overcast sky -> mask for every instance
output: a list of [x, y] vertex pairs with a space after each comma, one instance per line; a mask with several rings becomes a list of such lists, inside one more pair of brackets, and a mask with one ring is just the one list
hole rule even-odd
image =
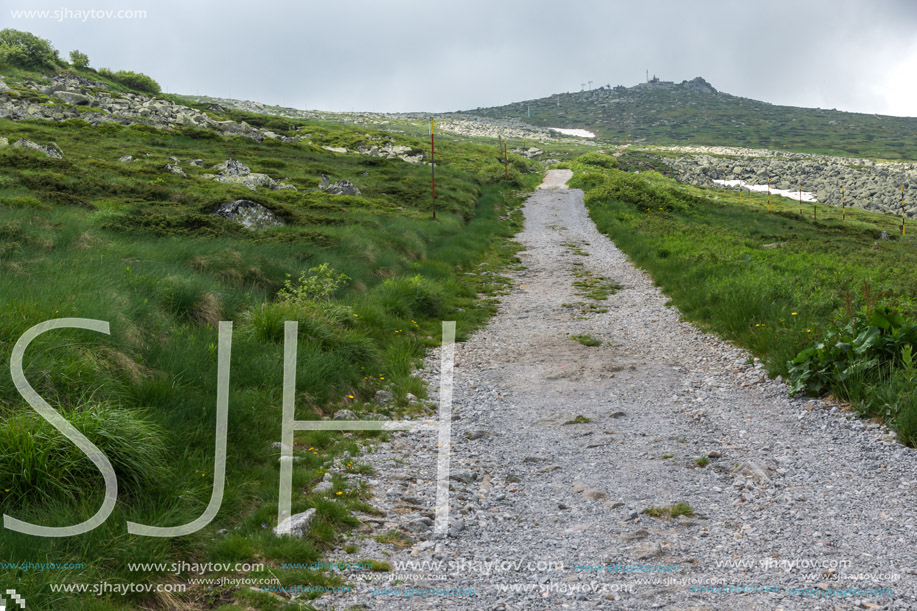
[[[701, 75], [720, 91], [773, 103], [917, 117], [917, 0], [767, 0], [763, 2], [683, 0], [617, 2], [613, 0], [496, 0], [448, 1], [431, 0], [225, 1], [163, 0], [5, 0], [0, 25], [30, 31], [51, 40], [65, 58], [74, 47], [88, 53], [92, 66], [141, 71], [154, 77], [170, 92], [230, 97], [308, 109], [396, 111], [444, 111], [496, 105], [580, 89], [581, 83], [633, 85], [645, 79], [645, 69], [665, 80], [679, 81]], [[144, 19], [13, 18], [11, 10], [146, 10]]]

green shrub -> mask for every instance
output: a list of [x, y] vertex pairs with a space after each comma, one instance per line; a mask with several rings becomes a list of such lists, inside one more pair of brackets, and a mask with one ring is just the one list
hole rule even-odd
[[620, 201], [633, 204], [640, 210], [645, 212], [658, 211], [686, 211], [697, 202], [697, 198], [683, 193], [673, 187], [654, 184], [650, 177], [614, 170], [609, 170], [603, 183], [590, 191], [585, 198], [587, 205], [597, 201]]
[[381, 302], [386, 310], [396, 315], [404, 317], [417, 316], [440, 317], [446, 307], [442, 289], [433, 282], [418, 275], [408, 277], [403, 276], [387, 279], [379, 289], [381, 293]]
[[832, 325], [821, 339], [800, 352], [788, 365], [792, 394], [803, 391], [812, 396], [829, 391], [855, 404], [861, 413], [882, 418], [897, 430], [901, 441], [910, 445], [917, 445], [917, 365], [913, 348], [917, 343], [917, 323], [905, 319], [903, 315], [888, 306], [880, 306], [870, 311], [865, 308]]
[[575, 159], [576, 162], [586, 165], [596, 166], [607, 169], [615, 169], [618, 165], [617, 159], [613, 156], [592, 152], [591, 153], [587, 153]]
[[54, 69], [57, 64], [58, 54], [49, 41], [40, 38], [30, 33], [11, 29], [5, 29], [0, 32], [0, 66], [11, 66], [26, 69], [40, 70], [47, 69]]
[[288, 276], [283, 287], [278, 294], [278, 300], [299, 305], [304, 305], [310, 302], [328, 301], [341, 286], [345, 285], [350, 278], [344, 274], [336, 275], [334, 270], [325, 262], [302, 273], [297, 282], [293, 283]]
[[75, 68], [84, 69], [89, 66], [89, 59], [87, 54], [83, 53], [78, 50], [74, 50], [70, 52], [70, 59], [71, 63]]
[[879, 306], [868, 312], [865, 308], [856, 312], [844, 322], [835, 322], [825, 333], [821, 339], [800, 352], [788, 365], [793, 395], [801, 391], [814, 396], [831, 389], [845, 386], [852, 377], [876, 377], [890, 366], [895, 369], [910, 366], [912, 362], [912, 347], [917, 345], [917, 323], [905, 320], [903, 315], [887, 306]]
[[102, 68], [98, 70], [99, 74], [115, 82], [140, 92], [156, 94], [161, 93], [161, 88], [159, 84], [150, 77], [144, 74], [131, 71], [120, 71], [114, 72], [106, 68]]

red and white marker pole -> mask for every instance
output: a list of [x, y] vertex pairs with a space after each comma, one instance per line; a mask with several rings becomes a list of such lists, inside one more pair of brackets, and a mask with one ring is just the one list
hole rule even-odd
[[434, 124], [432, 119], [430, 125], [431, 151], [431, 171], [432, 189], [433, 211], [433, 219], [436, 220], [436, 205], [435, 198], [436, 200], [435, 189], [435, 156], [434, 133]]
[[505, 179], [508, 179], [508, 165], [507, 144], [507, 140], [504, 135], [503, 139], [505, 174]]

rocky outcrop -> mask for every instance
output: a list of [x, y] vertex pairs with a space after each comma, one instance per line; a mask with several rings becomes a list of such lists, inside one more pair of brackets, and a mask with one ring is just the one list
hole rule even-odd
[[368, 148], [364, 147], [358, 147], [357, 151], [362, 154], [389, 159], [400, 159], [406, 162], [415, 164], [424, 162], [425, 154], [423, 151], [416, 152], [412, 147], [400, 145], [395, 145], [389, 142], [380, 147], [374, 145]]
[[229, 184], [241, 185], [253, 191], [260, 187], [272, 190], [296, 190], [295, 186], [277, 182], [265, 174], [254, 173], [244, 164], [234, 159], [229, 159], [213, 168], [221, 171], [217, 174], [202, 174], [201, 178]]
[[285, 224], [275, 214], [261, 204], [248, 200], [238, 200], [220, 205], [212, 214], [234, 221], [251, 230], [259, 230], [275, 226], [281, 226]]
[[177, 165], [171, 164], [166, 164], [165, 169], [170, 172], [182, 178], [188, 178], [187, 174]]
[[530, 159], [534, 159], [543, 155], [543, 151], [541, 149], [534, 147], [530, 147], [526, 149], [516, 148], [509, 151], [512, 153], [524, 156]]
[[272, 530], [275, 536], [291, 536], [295, 538], [303, 538], [306, 534], [315, 516], [317, 510], [313, 507], [305, 511], [286, 518], [276, 527]]
[[323, 174], [320, 182], [319, 189], [331, 195], [339, 195], [358, 196], [362, 194], [359, 188], [349, 181], [345, 180], [337, 181], [331, 184], [329, 177]]
[[59, 121], [70, 119], [81, 119], [93, 125], [111, 122], [124, 125], [143, 124], [162, 129], [184, 126], [213, 130], [227, 136], [244, 136], [260, 142], [267, 138], [288, 142], [296, 142], [302, 138], [282, 136], [270, 131], [255, 128], [244, 122], [214, 120], [206, 113], [190, 107], [167, 100], [141, 94], [110, 92], [105, 84], [80, 77], [69, 75], [54, 75], [50, 85], [26, 83], [29, 88], [52, 99], [54, 104], [39, 103], [21, 96], [4, 84], [0, 88], [0, 117], [15, 120], [35, 119]]
[[44, 146], [23, 138], [14, 143], [12, 146], [18, 148], [24, 148], [37, 151], [42, 153], [49, 157], [53, 158], [62, 159], [64, 154], [56, 143], [52, 142], [48, 145]]
[[653, 150], [677, 151], [684, 154], [677, 158], [661, 157], [673, 170], [675, 177], [682, 181], [713, 185], [713, 180], [740, 180], [757, 185], [766, 185], [769, 178], [772, 188], [794, 190], [815, 193], [818, 202], [841, 206], [843, 185], [844, 205], [885, 212], [902, 213], [902, 186], [904, 186], [904, 211], [907, 216], [917, 216], [917, 163], [879, 162], [866, 159], [837, 157], [777, 151], [723, 147], [661, 147]]

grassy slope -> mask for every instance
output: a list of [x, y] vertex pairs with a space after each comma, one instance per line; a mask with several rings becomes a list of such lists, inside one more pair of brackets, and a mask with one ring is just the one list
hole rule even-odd
[[[894, 304], [911, 318], [917, 318], [917, 276], [913, 273], [917, 260], [913, 233], [901, 239], [897, 217], [848, 208], [845, 222], [838, 208], [817, 205], [817, 220], [813, 220], [813, 206], [774, 196], [767, 210], [767, 196], [733, 191], [710, 191], [679, 184], [652, 171], [630, 176], [656, 192], [669, 190], [688, 198], [684, 207], [639, 206], [608, 195], [603, 189], [604, 176], [612, 171], [574, 161], [576, 174], [570, 185], [584, 188], [591, 218], [639, 266], [645, 268], [686, 317], [747, 348], [765, 361], [772, 376], [788, 374], [787, 362], [803, 348], [817, 341], [835, 318], [847, 311], [848, 298], [853, 308], [878, 300]], [[917, 404], [909, 388], [891, 388], [892, 382], [880, 380], [873, 389], [834, 389], [840, 394], [848, 392], [861, 409], [875, 415], [886, 415], [874, 401], [875, 392], [883, 392], [899, 403], [900, 411], [891, 419], [907, 443], [917, 443]], [[891, 240], [879, 240], [880, 232], [887, 231]]]
[[[296, 418], [319, 418], [341, 408], [400, 414], [374, 406], [376, 389], [390, 388], [402, 410], [406, 393], [425, 394], [410, 372], [427, 347], [436, 343], [441, 319], [457, 319], [459, 340], [491, 314], [494, 304], [476, 297], [499, 290], [499, 279], [477, 275], [513, 259], [508, 240], [518, 223], [516, 188], [537, 183], [537, 173], [501, 183], [503, 171], [490, 148], [441, 139], [438, 145], [438, 222], [430, 221], [429, 168], [392, 160], [327, 153], [317, 145], [348, 146], [385, 134], [371, 130], [305, 121], [284, 122], [277, 127], [311, 133], [314, 145], [213, 138], [202, 132], [170, 133], [108, 125], [96, 129], [77, 121], [60, 124], [0, 120], [0, 133], [11, 140], [57, 141], [67, 157], [60, 161], [10, 147], [0, 152], [0, 350], [7, 359], [14, 343], [30, 326], [52, 318], [79, 317], [110, 321], [111, 336], [81, 331], [53, 331], [35, 341], [26, 355], [25, 374], [39, 393], [100, 444], [116, 465], [120, 486], [118, 507], [105, 524], [85, 536], [44, 540], [3, 530], [0, 534], [4, 562], [85, 562], [83, 570], [4, 571], [33, 608], [82, 609], [134, 608], [141, 604], [185, 602], [211, 609], [237, 599], [256, 608], [276, 608], [275, 597], [226, 588], [171, 598], [51, 594], [49, 583], [176, 581], [175, 576], [127, 572], [127, 562], [263, 561], [284, 585], [333, 583], [324, 572], [279, 570], [277, 563], [315, 561], [339, 539], [339, 533], [355, 525], [350, 509], [368, 510], [363, 493], [336, 479], [335, 494], [307, 495], [334, 457], [354, 452], [361, 434], [297, 433], [293, 511], [316, 507], [319, 516], [309, 536], [301, 541], [275, 539], [269, 532], [276, 519], [278, 455], [269, 445], [280, 438], [283, 319], [300, 320]], [[101, 499], [99, 473], [60, 436], [33, 416], [6, 376], [0, 376], [0, 508], [8, 515], [46, 525], [74, 524], [95, 513]], [[227, 489], [219, 515], [202, 533], [166, 540], [128, 536], [125, 520], [156, 525], [181, 525], [199, 516], [209, 499], [213, 464], [216, 369], [216, 321], [234, 320], [228, 442]], [[352, 278], [330, 306], [283, 307], [274, 298], [284, 281], [322, 262]], [[196, 178], [229, 156], [298, 187], [300, 192], [253, 191]], [[288, 225], [255, 235], [206, 214], [215, 204], [242, 198], [256, 200], [280, 215]], [[318, 184], [321, 173], [355, 182], [364, 193], [360, 198], [303, 193]], [[162, 169], [173, 154], [192, 178], [182, 179]], [[424, 141], [400, 137], [398, 143], [425, 148]], [[202, 158], [205, 168], [189, 167], [187, 160]], [[139, 159], [130, 164], [116, 161], [126, 153]]]
[[[651, 144], [689, 144], [781, 149], [805, 152], [891, 159], [914, 159], [912, 142], [917, 129], [917, 119], [874, 115], [775, 105], [722, 93], [697, 92], [678, 87], [668, 88], [643, 86], [620, 91], [602, 90], [563, 94], [491, 108], [466, 111], [471, 115], [498, 118], [518, 118], [539, 126], [586, 128], [611, 141], [629, 142], [635, 139]], [[527, 118], [527, 108], [531, 106], [531, 119]]]

